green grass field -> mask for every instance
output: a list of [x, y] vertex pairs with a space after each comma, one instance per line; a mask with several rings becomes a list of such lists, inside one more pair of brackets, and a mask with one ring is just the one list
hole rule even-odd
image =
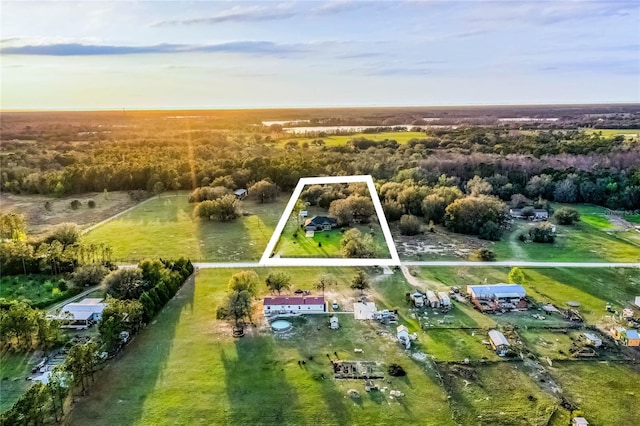
[[[575, 301], [581, 304], [579, 309], [588, 321], [599, 321], [606, 312], [605, 307], [607, 303], [611, 303], [615, 309], [631, 306], [640, 285], [640, 274], [637, 269], [609, 268], [521, 268], [526, 276], [523, 285], [527, 291], [528, 298], [540, 303], [551, 303], [566, 310], [568, 301]], [[424, 267], [419, 269], [419, 278], [424, 281], [459, 286], [464, 292], [464, 286], [472, 284], [491, 283], [507, 282], [509, 268], [486, 267], [460, 268]], [[493, 317], [499, 322], [511, 322], [529, 326], [536, 323], [529, 315], [511, 313], [507, 315]]]
[[519, 241], [518, 236], [522, 233], [528, 236], [528, 231], [534, 223], [523, 221], [515, 221], [512, 230], [503, 236], [502, 240], [492, 245], [492, 250], [496, 253], [498, 260], [512, 259], [517, 260], [544, 261], [561, 261], [574, 262], [579, 261], [590, 262], [606, 261], [617, 262], [636, 262], [640, 260], [640, 239], [635, 231], [611, 231], [615, 227], [604, 214], [605, 208], [591, 205], [570, 205], [578, 210], [581, 216], [581, 221], [576, 224], [567, 226], [557, 225], [556, 241], [552, 244], [534, 243], [529, 241], [525, 243]]
[[[306, 233], [303, 229], [299, 229], [295, 221], [289, 221], [282, 234], [274, 251], [282, 257], [333, 257], [342, 258], [341, 243], [343, 234], [341, 229], [336, 229], [329, 231], [315, 232], [313, 237], [306, 237]], [[376, 224], [372, 224], [373, 232], [373, 239], [375, 246], [375, 258], [389, 258], [390, 254], [380, 226]], [[364, 234], [372, 232], [368, 225], [356, 225], [354, 227], [360, 230]]]
[[449, 392], [452, 398], [452, 406], [457, 423], [464, 425], [548, 425], [558, 406], [558, 401], [542, 390], [525, 372], [520, 363], [499, 362], [481, 366], [465, 367], [459, 367], [451, 365], [443, 365], [441, 369]]
[[620, 135], [624, 135], [627, 140], [640, 140], [640, 129], [584, 129], [588, 134], [597, 133], [601, 133], [603, 137], [611, 138]]
[[279, 141], [279, 145], [282, 146], [290, 141], [297, 141], [301, 144], [305, 142], [310, 143], [316, 139], [322, 139], [325, 143], [326, 146], [341, 146], [346, 145], [349, 140], [359, 138], [364, 138], [375, 141], [394, 140], [401, 144], [405, 144], [412, 139], [426, 139], [425, 133], [421, 132], [385, 132], [381, 133], [373, 133], [369, 134], [365, 133], [359, 133], [351, 135], [337, 136], [329, 136], [322, 138], [306, 138], [302, 137], [298, 138], [294, 136]]
[[106, 243], [114, 249], [114, 258], [121, 262], [133, 262], [149, 257], [177, 258], [183, 256], [195, 261], [242, 261], [259, 260], [283, 211], [286, 201], [283, 197], [276, 202], [267, 204], [259, 204], [249, 201], [243, 201], [242, 208], [247, 214], [231, 222], [221, 223], [194, 218], [192, 213], [195, 205], [188, 203], [188, 194], [177, 196], [164, 196], [156, 198], [124, 215], [102, 225], [85, 235], [84, 240], [89, 243]]
[[24, 380], [31, 373], [31, 369], [40, 359], [33, 352], [27, 353], [16, 353], [9, 351], [3, 350], [0, 354], [0, 412], [3, 412], [11, 407], [24, 392], [31, 386], [32, 382]]
[[[379, 308], [399, 308], [400, 322], [419, 335], [414, 350], [428, 354], [428, 361], [420, 362], [408, 357], [394, 340], [395, 326], [355, 321], [350, 314], [339, 316], [341, 328], [337, 331], [327, 329], [327, 315], [292, 319], [295, 331], [286, 338], [275, 337], [268, 328], [252, 329], [246, 337], [233, 340], [228, 323], [215, 320], [215, 311], [225, 294], [228, 280], [236, 269], [199, 270], [194, 284], [187, 284], [146, 330], [136, 337], [124, 353], [99, 373], [88, 397], [78, 400], [68, 424], [82, 424], [91, 417], [93, 424], [151, 425], [220, 423], [234, 425], [257, 424], [452, 424], [452, 414], [457, 424], [544, 424], [565, 425], [568, 417], [566, 410], [557, 410], [558, 400], [535, 382], [521, 362], [506, 362], [483, 344], [487, 329], [498, 324], [515, 324], [520, 326], [524, 344], [540, 356], [549, 356], [554, 360], [553, 375], [563, 382], [571, 379], [573, 373], [554, 361], [566, 359], [557, 350], [569, 347], [572, 340], [563, 334], [556, 343], [555, 333], [532, 327], [549, 325], [546, 321], [536, 322], [530, 319], [531, 312], [495, 316], [485, 315], [457, 302], [451, 312], [462, 326], [476, 326], [475, 330], [434, 327], [422, 331], [404, 295], [411, 287], [398, 271], [393, 275], [369, 275], [372, 287], [367, 293]], [[547, 299], [558, 304], [571, 300], [579, 301], [588, 320], [600, 319], [606, 301], [625, 300], [640, 286], [640, 277], [635, 270], [539, 268], [525, 270], [525, 287], [534, 300]], [[344, 360], [369, 360], [400, 363], [408, 373], [406, 379], [393, 378], [388, 388], [402, 391], [406, 395], [400, 401], [389, 398], [388, 393], [366, 394], [361, 381], [339, 381], [332, 378], [327, 356], [335, 351]], [[337, 278], [338, 287], [327, 289], [327, 299], [337, 298], [345, 311], [360, 293], [347, 288], [357, 268], [260, 268], [259, 298], [268, 293], [263, 279], [271, 272], [282, 271], [293, 277], [291, 291], [297, 288], [311, 289], [319, 274], [329, 272]], [[487, 277], [489, 282], [505, 282], [509, 268], [440, 268], [418, 268], [416, 277], [435, 289], [481, 282]], [[619, 401], [610, 397], [605, 412], [617, 420], [631, 399], [630, 386], [625, 384], [626, 397]], [[573, 361], [583, 378], [600, 376], [602, 363], [587, 361]], [[580, 408], [589, 406], [590, 393], [574, 383], [568, 392], [574, 402], [581, 397]], [[454, 371], [452, 362], [461, 362], [469, 357], [474, 373], [471, 379]], [[448, 384], [444, 389], [436, 377], [432, 357]], [[357, 389], [363, 397], [355, 402], [346, 395], [350, 389]], [[257, 301], [254, 319], [261, 318], [260, 305]], [[298, 364], [300, 359], [306, 359], [305, 367]], [[619, 366], [617, 372], [631, 367]]]
[[577, 406], [590, 423], [590, 425], [636, 425], [640, 416], [640, 406], [637, 401], [640, 394], [640, 370], [637, 365], [605, 362], [566, 362], [554, 363], [554, 367], [550, 369], [553, 377], [558, 381], [568, 399]]
[[[327, 315], [294, 320], [295, 331], [288, 339], [277, 338], [268, 330], [255, 332], [240, 339], [232, 339], [228, 324], [215, 320], [215, 308], [224, 295], [227, 282], [234, 270], [201, 270], [194, 285], [187, 284], [142, 334], [138, 336], [123, 354], [97, 375], [96, 384], [88, 396], [78, 401], [69, 419], [69, 424], [85, 424], [88, 418], [95, 425], [227, 424], [232, 425], [263, 424], [282, 424], [365, 425], [389, 423], [447, 425], [452, 423], [445, 392], [427, 365], [408, 358], [393, 340], [378, 335], [376, 326], [340, 316], [341, 329], [336, 331], [327, 329]], [[326, 355], [335, 352], [343, 359], [361, 359], [401, 363], [407, 372], [407, 378], [393, 378], [385, 386], [406, 393], [401, 400], [390, 399], [387, 393], [365, 393], [362, 381], [341, 381], [331, 378], [332, 369]], [[348, 389], [357, 389], [362, 397], [355, 401], [346, 396]], [[354, 353], [353, 348], [363, 348], [363, 354]], [[306, 366], [300, 366], [297, 360], [306, 359]], [[315, 276], [319, 271], [309, 270], [308, 275]]]

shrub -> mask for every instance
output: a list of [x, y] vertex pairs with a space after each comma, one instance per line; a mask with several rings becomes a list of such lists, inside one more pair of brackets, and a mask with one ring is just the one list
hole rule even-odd
[[493, 261], [497, 258], [496, 257], [494, 252], [486, 248], [480, 248], [474, 252], [474, 257], [481, 261]]
[[553, 225], [547, 222], [543, 222], [533, 227], [529, 231], [529, 235], [532, 241], [539, 243], [553, 243], [555, 240], [555, 236], [553, 233]]
[[94, 208], [96, 207], [96, 202], [93, 200], [89, 200], [87, 203], [88, 207], [93, 209]]
[[489, 222], [484, 223], [479, 230], [479, 234], [478, 235], [480, 239], [488, 240], [493, 241], [499, 241], [501, 236], [502, 232], [500, 228], [496, 223], [492, 221], [487, 221]]
[[388, 370], [389, 374], [394, 377], [399, 377], [406, 376], [406, 371], [399, 365], [394, 363], [389, 365]]
[[66, 281], [62, 279], [60, 279], [57, 284], [57, 288], [61, 290], [60, 291], [64, 292], [64, 291], [68, 290], [68, 285]]
[[77, 210], [81, 206], [81, 202], [80, 201], [76, 199], [76, 200], [71, 201], [70, 205], [73, 210]]
[[580, 220], [579, 212], [575, 209], [568, 207], [561, 207], [555, 212], [554, 217], [560, 225], [570, 225]]
[[419, 234], [421, 227], [421, 222], [419, 218], [415, 216], [411, 215], [403, 215], [400, 220], [400, 230], [402, 235], [406, 235], [410, 236]]

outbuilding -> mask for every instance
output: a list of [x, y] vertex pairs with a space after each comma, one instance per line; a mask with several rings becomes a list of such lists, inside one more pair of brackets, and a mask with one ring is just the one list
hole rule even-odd
[[527, 309], [526, 291], [521, 285], [515, 284], [509, 284], [499, 283], [491, 285], [471, 285], [467, 286], [467, 293], [476, 307], [483, 311], [490, 311], [523, 309]]
[[429, 305], [433, 308], [439, 308], [440, 306], [440, 301], [434, 292], [430, 290], [429, 289], [426, 293], [427, 298]]
[[397, 327], [397, 338], [400, 343], [408, 349], [409, 349], [410, 345], [410, 339], [408, 330], [405, 325], [401, 325]]
[[438, 295], [439, 300], [442, 307], [448, 307], [452, 304], [451, 303], [449, 296], [446, 292], [439, 292]]
[[637, 330], [632, 329], [630, 330], [625, 330], [625, 332], [621, 333], [620, 342], [626, 346], [631, 347], [640, 347], [640, 336]]
[[510, 345], [508, 341], [504, 335], [500, 332], [496, 330], [490, 330], [488, 334], [492, 348], [495, 350], [498, 356], [505, 356], [509, 350]]
[[333, 316], [329, 318], [329, 322], [330, 328], [334, 330], [339, 329], [339, 321], [337, 317], [335, 316]]
[[595, 347], [600, 347], [602, 344], [602, 339], [594, 334], [592, 333], [584, 333], [583, 335], [585, 336], [587, 343], [592, 345]]
[[574, 426], [588, 426], [589, 424], [589, 422], [583, 417], [573, 417], [571, 425]]
[[241, 189], [236, 189], [234, 192], [235, 197], [240, 200], [247, 198], [248, 194], [248, 190], [243, 188], [239, 188]]

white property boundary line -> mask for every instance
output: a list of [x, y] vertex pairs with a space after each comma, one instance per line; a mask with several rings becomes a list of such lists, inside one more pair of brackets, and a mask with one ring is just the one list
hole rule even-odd
[[[400, 261], [395, 244], [373, 181], [372, 175], [361, 175], [359, 176], [344, 176], [301, 178], [298, 183], [272, 236], [259, 262], [261, 266], [327, 266], [331, 267], [346, 266], [391, 266], [400, 265]], [[390, 253], [390, 258], [379, 259], [309, 258], [272, 258], [271, 256], [284, 229], [299, 197], [305, 185], [324, 184], [335, 184], [337, 183], [366, 183], [381, 227]]]

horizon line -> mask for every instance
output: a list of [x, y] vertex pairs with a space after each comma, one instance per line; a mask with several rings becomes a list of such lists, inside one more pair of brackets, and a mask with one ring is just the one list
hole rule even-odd
[[372, 105], [303, 105], [281, 106], [249, 106], [245, 105], [231, 106], [196, 106], [190, 107], [186, 106], [166, 107], [107, 107], [103, 108], [87, 107], [15, 108], [4, 109], [0, 107], [0, 113], [59, 112], [102, 112], [145, 111], [149, 112], [172, 111], [251, 111], [297, 109], [301, 110], [322, 109], [366, 109], [385, 108], [390, 109], [413, 108], [433, 108], [437, 109], [448, 108], [469, 108], [492, 107], [538, 107], [551, 106], [555, 107], [570, 106], [640, 106], [640, 102], [608, 101], [601, 102], [577, 103], [566, 102], [532, 103], [485, 103], [422, 105], [411, 104], [399, 105], [384, 105], [380, 104]]

